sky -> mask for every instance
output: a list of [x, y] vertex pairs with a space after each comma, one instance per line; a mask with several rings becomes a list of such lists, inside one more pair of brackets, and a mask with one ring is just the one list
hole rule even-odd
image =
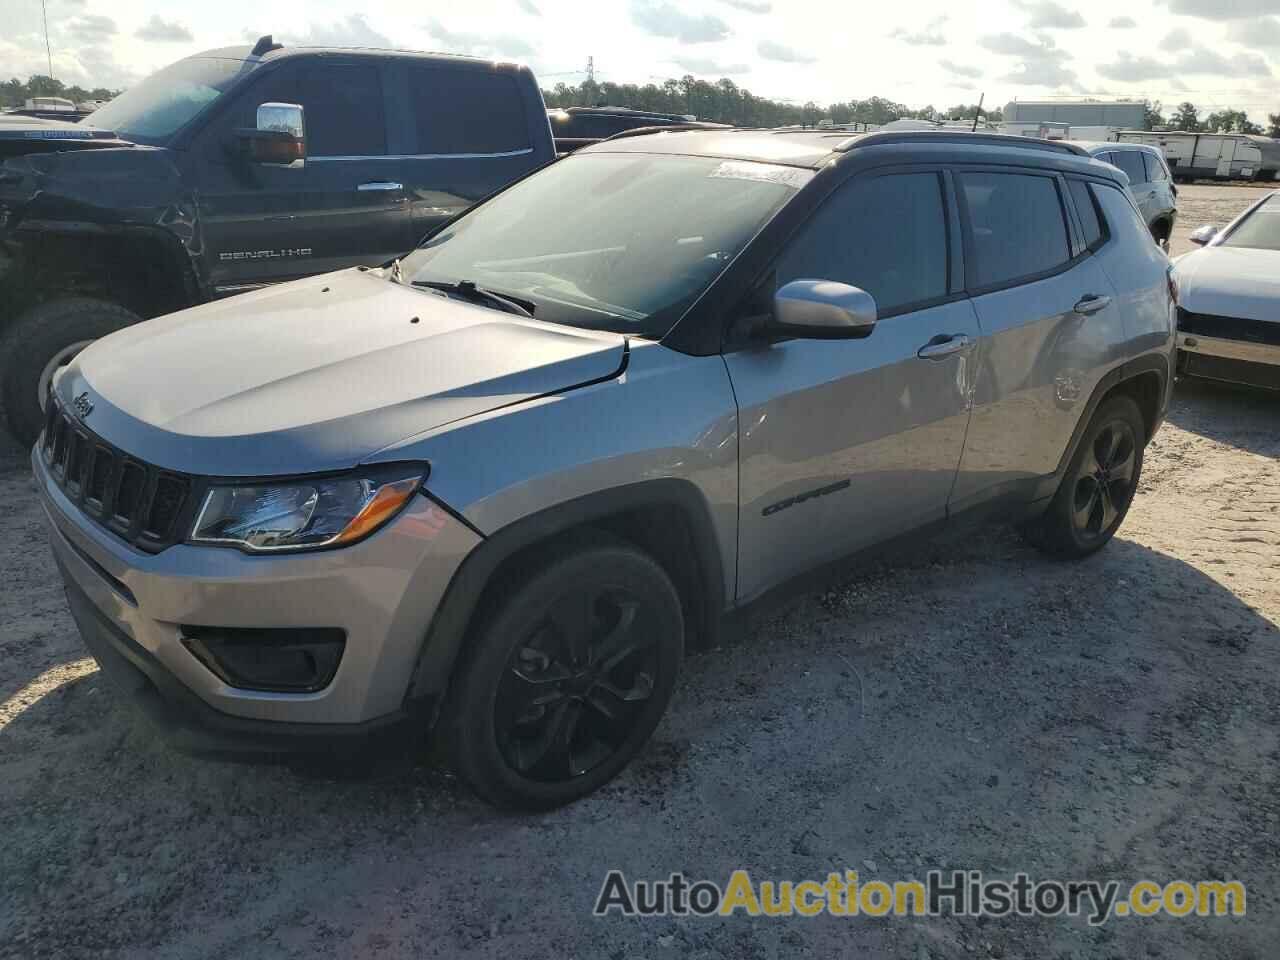
[[[597, 80], [643, 83], [691, 73], [709, 80], [727, 76], [761, 97], [823, 103], [880, 95], [913, 107], [974, 103], [982, 92], [989, 107], [1050, 94], [1151, 98], [1171, 105], [1189, 99], [1206, 111], [1237, 106], [1259, 121], [1280, 109], [1280, 0], [995, 0], [979, 3], [916, 0], [910, 4], [834, 2], [830, 0], [476, 0], [452, 4], [390, 0], [371, 6], [344, 0], [47, 0], [54, 75], [68, 83], [119, 88], [180, 57], [270, 33], [287, 44], [362, 45], [457, 52], [528, 63], [546, 86], [582, 81], [588, 56], [594, 57]], [[0, 78], [48, 72], [40, 0], [0, 0]]]

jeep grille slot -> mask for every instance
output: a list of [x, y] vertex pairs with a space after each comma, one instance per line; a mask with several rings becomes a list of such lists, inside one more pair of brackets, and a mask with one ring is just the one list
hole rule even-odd
[[51, 395], [41, 450], [53, 481], [80, 511], [101, 526], [137, 548], [154, 554], [181, 541], [194, 503], [194, 483], [190, 477], [157, 468], [127, 454], [92, 433], [64, 409], [55, 396]]

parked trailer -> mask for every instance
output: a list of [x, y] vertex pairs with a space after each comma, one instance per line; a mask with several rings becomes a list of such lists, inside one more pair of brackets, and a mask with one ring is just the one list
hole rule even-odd
[[1177, 180], [1209, 179], [1280, 180], [1280, 141], [1249, 134], [1200, 134], [1183, 132], [1123, 131], [1116, 136], [1117, 141], [1141, 143], [1158, 147], [1163, 151], [1171, 171]]

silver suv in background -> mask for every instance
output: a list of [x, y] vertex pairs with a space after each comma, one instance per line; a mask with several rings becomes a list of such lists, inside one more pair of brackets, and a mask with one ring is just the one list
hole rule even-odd
[[1080, 142], [1081, 146], [1093, 157], [1117, 167], [1125, 173], [1135, 200], [1154, 238], [1167, 250], [1177, 216], [1177, 188], [1161, 151], [1154, 146], [1132, 143]]
[[380, 269], [352, 268], [132, 326], [90, 346], [58, 377], [33, 465], [73, 613], [90, 651], [177, 738], [193, 748], [303, 754], [402, 748], [433, 730], [466, 780], [490, 801], [535, 809], [563, 804], [602, 786], [640, 750], [666, 710], [686, 648], [714, 642], [723, 615], [840, 558], [972, 514], [1013, 518], [1051, 555], [1079, 559], [1105, 546], [1125, 517], [1172, 386], [1174, 321], [1166, 257], [1152, 242], [1118, 171], [1069, 145], [973, 134], [721, 131], [653, 132], [610, 139], [529, 176], [444, 226], [411, 254]]

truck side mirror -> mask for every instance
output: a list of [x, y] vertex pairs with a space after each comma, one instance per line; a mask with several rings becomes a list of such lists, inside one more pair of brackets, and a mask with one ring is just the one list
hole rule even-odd
[[304, 110], [300, 104], [270, 102], [261, 104], [257, 109], [255, 129], [238, 131], [249, 158], [256, 162], [272, 164], [288, 165], [306, 158], [306, 148]]

